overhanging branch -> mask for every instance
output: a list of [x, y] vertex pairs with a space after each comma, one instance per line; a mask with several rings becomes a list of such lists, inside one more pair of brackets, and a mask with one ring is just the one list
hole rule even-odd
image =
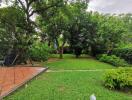
[[58, 2], [56, 2], [56, 3], [44, 8], [40, 9], [33, 10], [29, 16], [31, 17], [34, 13], [43, 12], [44, 12], [49, 9], [58, 5]]

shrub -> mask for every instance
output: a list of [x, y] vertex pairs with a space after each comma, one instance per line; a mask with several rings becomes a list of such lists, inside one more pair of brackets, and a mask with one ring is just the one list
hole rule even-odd
[[114, 55], [107, 56], [109, 55], [105, 54], [101, 54], [103, 55], [99, 55], [98, 54], [97, 59], [99, 59], [99, 61], [111, 64], [118, 67], [119, 66], [128, 66], [127, 62], [125, 60], [118, 57]]
[[132, 63], [132, 48], [122, 48], [120, 49], [116, 49], [112, 50], [111, 54], [113, 54], [124, 59], [129, 63]]
[[37, 61], [46, 61], [48, 58], [50, 54], [51, 50], [48, 46], [47, 44], [41, 43], [37, 43], [33, 45], [31, 49], [30, 47], [29, 54], [32, 60]]
[[110, 89], [116, 89], [120, 90], [127, 89], [132, 89], [132, 68], [121, 68], [117, 69], [111, 70], [105, 73], [104, 80], [104, 85]]
[[69, 46], [65, 46], [63, 49], [63, 53], [66, 54], [72, 54], [73, 52]]

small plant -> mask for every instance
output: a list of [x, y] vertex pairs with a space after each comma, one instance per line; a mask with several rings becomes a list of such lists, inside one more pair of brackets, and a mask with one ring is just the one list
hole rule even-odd
[[125, 89], [132, 89], [132, 68], [121, 68], [117, 69], [106, 72], [104, 79], [104, 85], [110, 89], [124, 90]]
[[111, 64], [118, 67], [121, 66], [128, 66], [127, 62], [125, 60], [118, 57], [114, 55], [110, 55], [110, 56], [106, 54], [101, 54], [103, 55], [98, 55], [97, 58], [99, 61]]

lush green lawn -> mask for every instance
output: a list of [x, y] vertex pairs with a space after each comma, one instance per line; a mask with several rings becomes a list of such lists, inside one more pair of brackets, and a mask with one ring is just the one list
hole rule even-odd
[[[32, 82], [28, 83], [28, 87], [20, 89], [12, 95], [4, 99], [7, 100], [89, 100], [89, 96], [93, 93], [97, 96], [97, 100], [132, 100], [132, 96], [130, 94], [109, 90], [103, 86], [103, 76], [105, 71], [101, 70], [103, 71], [97, 71], [75, 72], [77, 71], [69, 72], [48, 72], [41, 75], [36, 79], [31, 81]], [[113, 66], [107, 64], [101, 63], [95, 60], [90, 58], [88, 59], [86, 58], [76, 59], [66, 54], [65, 59], [57, 61], [50, 63], [46, 64], [51, 68], [51, 70], [57, 69], [55, 70], [62, 69], [78, 69], [76, 70], [85, 69], [102, 69], [113, 68]]]
[[[64, 57], [65, 59], [60, 60], [50, 63], [46, 63], [44, 64], [50, 68], [50, 69], [55, 70], [64, 70], [62, 69], [69, 70], [82, 70], [97, 69], [107, 69], [116, 68], [111, 65], [104, 63], [98, 61], [90, 57], [83, 56], [83, 57], [77, 59], [72, 55], [64, 55]], [[58, 55], [54, 55], [54, 59], [56, 56]]]
[[102, 86], [102, 76], [103, 72], [57, 72], [53, 73], [46, 73], [40, 76], [39, 76], [37, 80], [34, 80], [30, 83], [29, 84], [27, 88], [24, 88], [12, 95], [5, 99], [7, 100], [89, 100], [89, 96], [93, 93], [97, 96], [97, 100], [132, 100], [132, 97], [129, 95], [117, 92], [111, 91], [107, 89]]

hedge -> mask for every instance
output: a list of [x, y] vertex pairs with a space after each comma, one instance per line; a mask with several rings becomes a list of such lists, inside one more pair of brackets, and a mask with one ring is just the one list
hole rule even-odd
[[126, 60], [127, 62], [132, 64], [132, 48], [124, 48], [120, 49], [115, 49], [110, 53], [113, 54]]
[[98, 55], [97, 58], [99, 61], [111, 64], [111, 65], [119, 67], [121, 66], [124, 67], [128, 66], [127, 62], [123, 59], [122, 59], [119, 57], [118, 57], [115, 55], [101, 54], [103, 55]]
[[108, 87], [110, 89], [125, 90], [128, 89], [126, 90], [131, 90], [132, 88], [132, 68], [118, 68], [120, 69], [115, 69], [107, 71], [104, 76], [104, 83], [105, 87]]

